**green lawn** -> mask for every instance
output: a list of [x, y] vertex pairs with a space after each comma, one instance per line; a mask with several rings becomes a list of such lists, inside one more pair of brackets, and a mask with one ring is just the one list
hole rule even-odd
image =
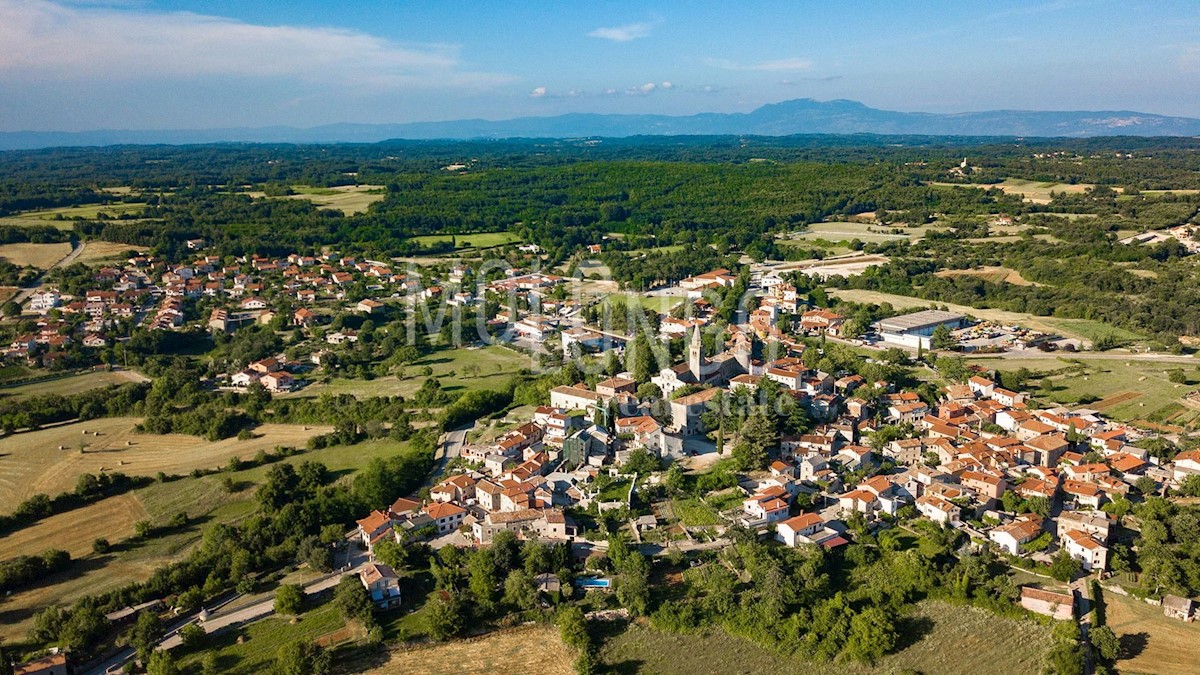
[[[237, 629], [221, 633], [210, 638], [206, 644], [208, 651], [214, 651], [217, 656], [217, 664], [221, 673], [254, 675], [272, 670], [279, 649], [289, 643], [301, 640], [314, 640], [341, 630], [345, 623], [336, 607], [330, 602], [304, 612], [296, 623], [291, 623], [291, 619], [272, 616]], [[202, 657], [201, 651], [182, 654], [181, 665], [199, 664]], [[244, 642], [238, 644], [239, 635]]]
[[489, 233], [462, 234], [452, 235], [425, 235], [412, 237], [412, 241], [425, 245], [442, 242], [450, 242], [453, 238], [457, 249], [480, 248], [486, 248], [520, 242], [520, 238], [512, 232], [493, 232]]
[[607, 485], [600, 493], [596, 500], [604, 502], [611, 501], [624, 501], [628, 498], [631, 485], [631, 481], [627, 479], [621, 479]]
[[[440, 379], [444, 390], [457, 393], [481, 389], [501, 389], [513, 375], [534, 365], [530, 357], [499, 345], [491, 345], [479, 349], [441, 349], [406, 367], [406, 376], [403, 380], [396, 376], [379, 377], [372, 380], [336, 378], [327, 383], [318, 382], [290, 395], [294, 397], [313, 397], [323, 393], [348, 394], [360, 397], [411, 395], [419, 389], [425, 378], [419, 371], [427, 365], [432, 371], [432, 376]], [[469, 365], [478, 367], [478, 374], [468, 374], [462, 369]]]

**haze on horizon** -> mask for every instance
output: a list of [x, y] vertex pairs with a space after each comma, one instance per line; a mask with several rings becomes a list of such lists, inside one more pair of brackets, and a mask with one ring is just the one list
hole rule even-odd
[[1125, 110], [1200, 118], [1200, 3], [1022, 0], [994, 8], [959, 2], [830, 4], [811, 2], [763, 2], [749, 6], [667, 0], [524, 6], [505, 3], [366, 0], [357, 3], [148, 0], [0, 0], [0, 131], [310, 126], [340, 122], [386, 123], [473, 118], [499, 119], [579, 112], [680, 114], [747, 111], [766, 103], [802, 97], [857, 100], [877, 108], [945, 113], [994, 109], [1065, 110]]

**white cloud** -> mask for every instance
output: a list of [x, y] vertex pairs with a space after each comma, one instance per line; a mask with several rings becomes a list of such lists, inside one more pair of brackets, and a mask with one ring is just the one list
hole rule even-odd
[[534, 98], [541, 98], [547, 96], [547, 89], [543, 86], [539, 86], [532, 90], [530, 96]]
[[668, 81], [663, 81], [660, 86], [664, 89], [668, 89], [668, 90], [673, 88], [673, 86], [672, 82]]
[[726, 70], [774, 72], [805, 71], [810, 70], [813, 66], [812, 59], [791, 57], [782, 59], [745, 64], [723, 59], [710, 58], [705, 60], [708, 65]]
[[651, 33], [656, 24], [652, 23], [634, 23], [625, 25], [613, 27], [604, 27], [598, 28], [588, 33], [588, 36], [618, 42], [629, 42], [638, 39], [648, 37]]
[[455, 45], [405, 45], [358, 31], [335, 28], [259, 25], [228, 18], [187, 12], [167, 12], [96, 6], [75, 6], [44, 0], [0, 0], [0, 78], [38, 81], [50, 77], [61, 79], [100, 79], [124, 81], [210, 77], [290, 78], [334, 85], [410, 88], [486, 87], [512, 80], [508, 76], [462, 70]]
[[1200, 72], [1200, 45], [1188, 45], [1183, 47], [1176, 61], [1179, 68], [1186, 73], [1191, 73]]

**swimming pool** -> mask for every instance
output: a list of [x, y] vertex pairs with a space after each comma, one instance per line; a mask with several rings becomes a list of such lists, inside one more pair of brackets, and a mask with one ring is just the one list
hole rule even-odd
[[580, 588], [589, 589], [607, 589], [611, 587], [611, 580], [607, 578], [593, 577], [583, 577], [575, 580], [574, 584]]

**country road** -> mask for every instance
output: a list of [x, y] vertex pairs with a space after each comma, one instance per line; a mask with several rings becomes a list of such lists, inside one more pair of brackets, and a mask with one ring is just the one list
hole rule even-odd
[[[274, 595], [270, 594], [255, 602], [223, 614], [219, 613], [219, 609], [201, 623], [198, 618], [198, 614], [194, 614], [171, 625], [155, 649], [168, 650], [181, 645], [180, 630], [189, 625], [200, 625], [208, 635], [274, 614]], [[134, 649], [126, 648], [100, 664], [88, 670], [86, 675], [102, 675], [117, 672], [136, 656]], [[314, 595], [328, 590], [337, 586], [345, 575], [358, 573], [359, 565], [351, 569], [332, 573], [307, 584], [304, 589], [305, 595]], [[235, 595], [222, 604], [229, 604], [243, 596]]]
[[33, 293], [39, 288], [48, 272], [53, 269], [71, 265], [83, 252], [86, 247], [86, 242], [76, 240], [71, 242], [73, 248], [68, 254], [45, 270], [34, 279], [31, 284], [18, 290], [18, 291], [11, 300], [19, 305], [24, 304]]
[[[1200, 365], [1200, 359], [1191, 355], [1151, 352], [1145, 353], [1084, 351], [1072, 352], [1059, 351], [1045, 352], [1038, 350], [1019, 350], [1002, 352], [993, 354], [963, 355], [970, 360], [1049, 360], [1064, 359], [1097, 360], [1150, 361]], [[879, 342], [874, 345], [866, 345], [859, 342], [831, 336], [826, 336], [827, 341], [863, 349], [871, 349], [882, 352], [890, 348], [899, 348], [913, 354], [917, 354], [917, 349], [904, 346]]]

